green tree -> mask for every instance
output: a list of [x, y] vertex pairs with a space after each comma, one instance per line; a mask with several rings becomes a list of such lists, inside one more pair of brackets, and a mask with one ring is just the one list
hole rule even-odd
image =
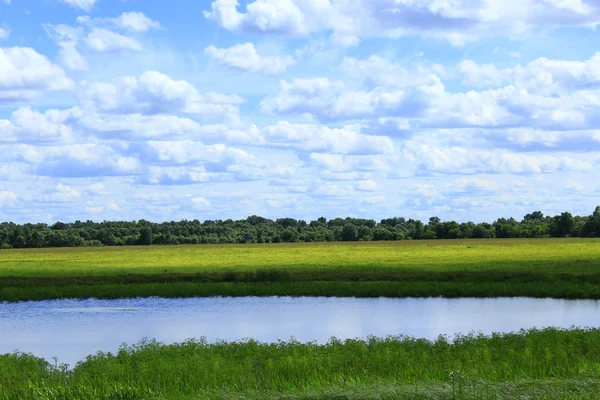
[[150, 226], [145, 226], [141, 228], [140, 235], [138, 242], [139, 245], [152, 245], [153, 241], [153, 237], [152, 230]]
[[348, 223], [343, 226], [341, 233], [341, 240], [344, 241], [357, 241], [359, 237], [359, 234], [358, 229], [354, 224]]

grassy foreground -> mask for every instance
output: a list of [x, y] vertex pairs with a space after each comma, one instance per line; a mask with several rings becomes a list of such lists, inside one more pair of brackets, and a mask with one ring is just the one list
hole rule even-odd
[[70, 297], [95, 297], [102, 298], [152, 296], [170, 297], [228, 295], [303, 295], [371, 297], [444, 296], [519, 296], [600, 299], [600, 239], [498, 239], [494, 240], [470, 240], [246, 245], [217, 245], [38, 249], [0, 251], [0, 301], [47, 299]]
[[452, 342], [442, 336], [434, 341], [403, 337], [373, 338], [366, 340], [331, 341], [326, 345], [286, 342], [263, 344], [251, 341], [211, 344], [201, 340], [191, 340], [180, 344], [166, 345], [151, 341], [132, 346], [123, 346], [116, 355], [99, 353], [91, 356], [71, 370], [54, 367], [30, 355], [18, 354], [0, 356], [0, 399], [68, 399], [89, 400], [122, 399], [457, 399], [597, 399], [600, 387], [600, 330], [592, 329], [557, 330], [547, 329], [491, 336], [459, 336]]

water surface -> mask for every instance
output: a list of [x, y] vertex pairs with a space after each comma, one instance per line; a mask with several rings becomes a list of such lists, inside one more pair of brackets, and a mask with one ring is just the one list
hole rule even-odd
[[458, 333], [480, 332], [486, 334], [552, 326], [567, 328], [574, 326], [600, 327], [600, 301], [517, 298], [475, 299], [471, 298], [457, 299], [392, 299], [388, 298], [368, 299], [342, 298], [237, 297], [233, 298], [200, 298], [172, 299], [154, 298], [107, 300], [65, 300], [7, 303], [0, 303], [0, 354], [18, 350], [51, 360], [54, 356], [60, 361], [71, 365], [98, 351], [115, 352], [123, 342], [134, 344], [144, 337], [153, 338], [165, 343], [181, 342], [186, 339], [204, 337], [209, 341], [224, 340], [229, 341], [250, 338], [263, 342], [294, 339], [303, 342], [315, 341], [323, 344], [331, 338], [364, 338], [368, 336], [404, 335], [432, 339], [441, 334], [453, 336]]

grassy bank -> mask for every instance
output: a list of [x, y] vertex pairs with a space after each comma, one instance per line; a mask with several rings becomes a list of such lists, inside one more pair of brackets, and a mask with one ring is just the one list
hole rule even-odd
[[270, 398], [291, 399], [327, 398], [332, 399], [508, 399], [523, 398], [556, 399], [594, 399], [600, 391], [600, 330], [566, 330], [547, 329], [488, 337], [480, 336], [464, 336], [456, 338], [453, 343], [443, 338], [433, 341], [400, 337], [343, 342], [332, 340], [327, 345], [305, 344], [290, 342], [267, 344], [248, 342], [210, 344], [200, 340], [171, 345], [148, 342], [129, 347], [124, 346], [116, 355], [97, 353], [71, 370], [51, 367], [33, 356], [17, 354], [0, 356], [0, 399], [78, 399], [85, 400], [108, 399], [266, 399]]
[[507, 240], [408, 241], [401, 242], [228, 245], [172, 246], [8, 250], [0, 251], [0, 301], [47, 299], [71, 297], [101, 297], [106, 298], [148, 296], [178, 297], [182, 296], [245, 295], [300, 295], [378, 297], [436, 296], [457, 297], [524, 296], [566, 298], [600, 298], [600, 239], [515, 239]]
[[44, 300], [70, 298], [91, 298], [108, 299], [146, 297], [162, 297], [171, 298], [225, 296], [305, 296], [369, 298], [378, 297], [400, 298], [409, 297], [444, 297], [448, 298], [467, 297], [522, 297], [568, 299], [585, 299], [596, 300], [600, 299], [600, 284], [555, 283], [542, 283], [532, 282], [528, 283], [426, 282], [376, 282], [312, 282], [290, 283], [203, 283], [199, 284], [182, 282], [145, 284], [115, 284], [56, 286], [22, 287], [5, 287], [0, 290], [0, 300], [7, 301]]

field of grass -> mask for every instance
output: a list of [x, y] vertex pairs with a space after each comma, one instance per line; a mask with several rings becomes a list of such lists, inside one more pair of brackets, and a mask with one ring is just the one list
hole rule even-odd
[[91, 356], [71, 370], [52, 367], [45, 362], [30, 355], [16, 354], [0, 356], [0, 400], [53, 399], [103, 400], [110, 399], [390, 399], [597, 399], [600, 392], [600, 330], [588, 329], [559, 330], [547, 329], [492, 336], [460, 336], [451, 341], [442, 337], [434, 341], [402, 337], [372, 338], [365, 340], [330, 341], [327, 345], [286, 342], [263, 344], [251, 341], [209, 344], [201, 339], [167, 346], [152, 341], [124, 347], [116, 355], [99, 353]]
[[0, 301], [71, 297], [197, 296], [208, 295], [275, 295], [376, 296], [404, 297], [409, 296], [524, 296], [570, 298], [600, 298], [600, 239], [509, 239], [503, 240], [401, 241], [397, 242], [170, 246], [0, 250]]

